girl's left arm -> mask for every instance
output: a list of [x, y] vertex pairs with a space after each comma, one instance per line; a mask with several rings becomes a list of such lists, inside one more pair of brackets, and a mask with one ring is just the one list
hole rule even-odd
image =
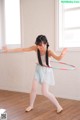
[[67, 48], [64, 48], [61, 53], [60, 55], [56, 55], [53, 51], [49, 50], [49, 55], [53, 57], [54, 58], [59, 61], [60, 60], [63, 58], [67, 51]]

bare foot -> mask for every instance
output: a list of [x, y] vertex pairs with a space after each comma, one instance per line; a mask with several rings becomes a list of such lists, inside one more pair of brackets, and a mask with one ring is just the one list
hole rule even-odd
[[25, 111], [28, 112], [32, 110], [34, 108], [30, 106], [28, 108], [27, 107]]

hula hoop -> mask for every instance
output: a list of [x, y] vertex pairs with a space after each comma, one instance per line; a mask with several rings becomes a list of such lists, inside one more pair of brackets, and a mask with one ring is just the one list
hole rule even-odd
[[53, 69], [64, 70], [75, 70], [76, 68], [77, 67], [71, 64], [66, 63], [61, 61], [62, 62], [57, 61], [59, 62], [55, 61], [49, 61], [52, 62], [64, 65], [69, 67], [70, 68], [62, 67], [52, 67]]
[[[57, 64], [61, 64], [67, 66], [67, 67], [54, 67], [54, 65], [53, 66], [47, 66], [47, 65], [44, 65], [42, 67], [48, 67], [48, 68], [51, 68], [55, 70], [75, 70], [76, 69], [76, 66], [72, 65], [72, 64], [69, 64], [61, 61], [61, 62], [58, 61], [58, 62], [57, 61], [54, 61], [52, 60], [50, 61], [50, 63], [57, 63]], [[35, 63], [38, 64], [38, 63]], [[67, 68], [68, 67], [68, 68]]]

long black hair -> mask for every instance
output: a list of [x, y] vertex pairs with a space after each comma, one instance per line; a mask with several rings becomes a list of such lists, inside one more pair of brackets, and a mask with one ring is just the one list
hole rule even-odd
[[[47, 39], [45, 35], [39, 35], [36, 39], [35, 44], [38, 45], [42, 44], [42, 43], [46, 44], [47, 50], [46, 48], [46, 53], [45, 57], [46, 65], [49, 66], [48, 57], [48, 50], [49, 44]], [[37, 54], [38, 60], [40, 65], [43, 66], [43, 64], [41, 58], [40, 51], [41, 50], [37, 49]]]

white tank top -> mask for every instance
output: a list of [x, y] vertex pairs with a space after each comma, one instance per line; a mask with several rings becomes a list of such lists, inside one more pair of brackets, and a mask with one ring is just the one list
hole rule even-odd
[[[46, 60], [45, 55], [41, 55], [42, 64], [46, 66]], [[48, 57], [49, 65], [50, 66], [51, 66], [50, 63], [50, 59], [52, 58]]]

